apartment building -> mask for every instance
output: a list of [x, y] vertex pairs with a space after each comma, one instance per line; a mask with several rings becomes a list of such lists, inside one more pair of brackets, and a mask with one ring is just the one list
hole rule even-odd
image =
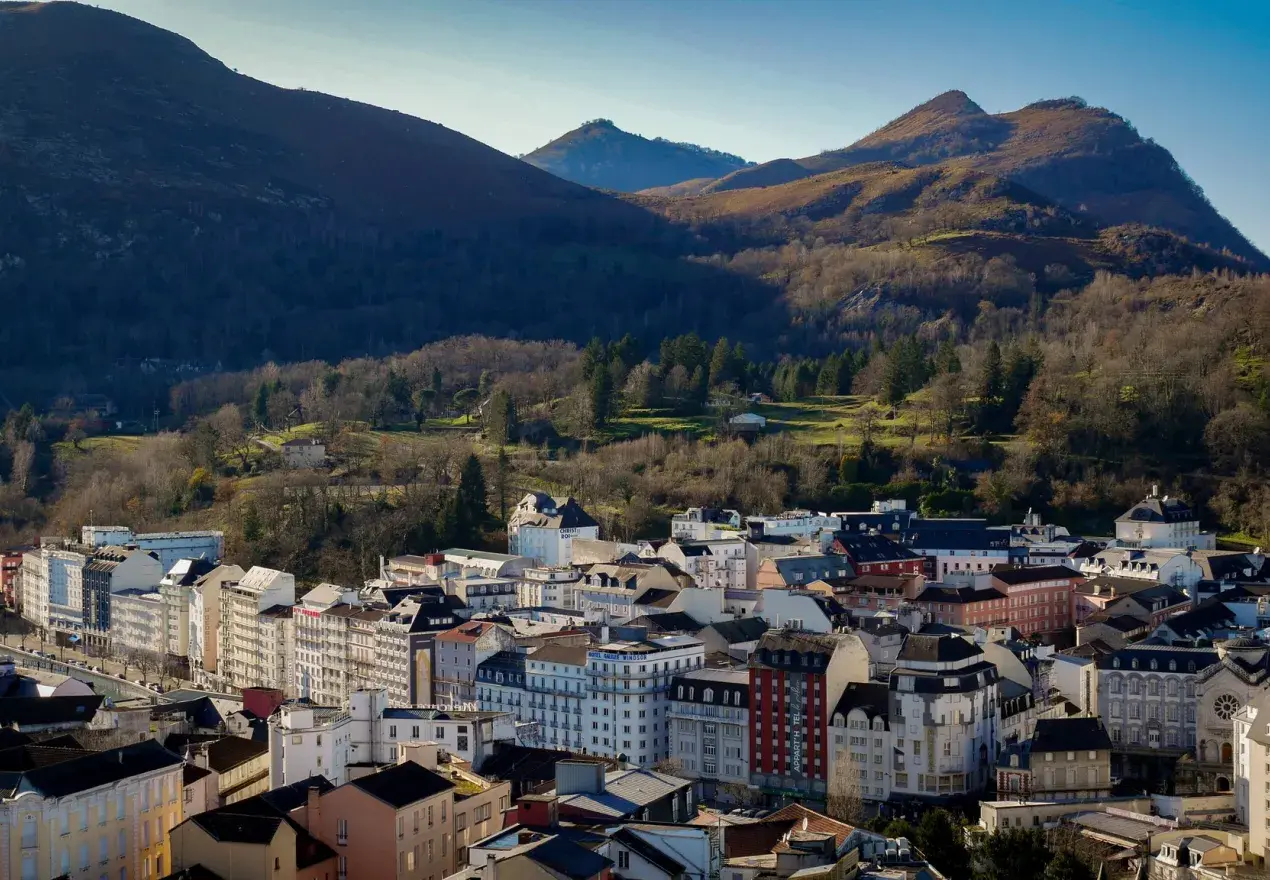
[[585, 645], [547, 644], [526, 655], [524, 663], [528, 712], [526, 720], [538, 723], [541, 732], [540, 744], [547, 747], [585, 751], [587, 734], [584, 713], [589, 696], [587, 667], [589, 647]]
[[1000, 797], [1013, 796], [1035, 801], [1091, 800], [1111, 796], [1111, 741], [1098, 718], [1074, 717], [1037, 720], [1032, 739], [1008, 746], [999, 757], [997, 771], [997, 790]]
[[378, 635], [380, 623], [389, 612], [382, 608], [363, 608], [352, 609], [348, 617], [348, 691], [341, 702], [347, 701], [353, 690], [375, 687], [380, 680]]
[[584, 735], [588, 721], [590, 740], [586, 747], [589, 753], [623, 759], [644, 768], [669, 757], [668, 715], [670, 683], [674, 676], [704, 666], [704, 648], [701, 640], [684, 635], [648, 637], [644, 629], [615, 627], [610, 642], [588, 648], [587, 656], [589, 681], [587, 700], [583, 707]]
[[446, 595], [456, 597], [466, 605], [470, 614], [504, 611], [516, 608], [519, 600], [519, 577], [490, 577], [474, 572], [448, 574], [442, 578], [441, 584]]
[[141, 651], [162, 657], [166, 646], [165, 609], [161, 593], [153, 588], [148, 590], [138, 589], [125, 590], [111, 596], [111, 616], [110, 641], [113, 651]]
[[314, 780], [306, 780], [302, 792], [291, 790], [273, 791], [217, 809], [194, 815], [175, 827], [170, 834], [173, 872], [170, 878], [220, 877], [238, 880], [348, 880], [348, 875], [339, 873], [337, 856], [334, 850], [308, 832], [287, 813], [303, 797]]
[[1087, 580], [1077, 572], [1063, 565], [1033, 567], [998, 567], [990, 573], [990, 587], [1006, 595], [1009, 612], [1009, 622], [1023, 636], [1061, 631], [1073, 625], [1073, 616], [1075, 589]]
[[82, 576], [83, 604], [84, 619], [82, 637], [88, 647], [104, 647], [110, 642], [113, 623], [112, 606], [114, 596], [128, 590], [148, 591], [156, 588], [163, 578], [162, 566], [156, 554], [151, 551], [113, 546], [102, 546], [94, 549], [85, 564]]
[[295, 577], [290, 574], [255, 565], [238, 582], [226, 581], [221, 584], [219, 668], [218, 677], [226, 686], [240, 688], [260, 686], [290, 691], [292, 687], [288, 659], [291, 655], [294, 635], [290, 610], [295, 603]]
[[437, 705], [450, 706], [473, 704], [477, 701], [476, 684], [480, 665], [498, 652], [515, 649], [515, 638], [509, 629], [488, 621], [471, 621], [437, 634], [434, 639], [433, 700]]
[[14, 609], [18, 608], [18, 581], [21, 575], [24, 554], [34, 549], [31, 545], [6, 549], [0, 552], [0, 597], [7, 608]]
[[698, 587], [708, 589], [747, 589], [750, 567], [758, 564], [757, 556], [741, 535], [725, 538], [691, 540], [687, 539], [674, 539], [657, 548], [656, 553], [658, 557], [678, 567], [692, 578]]
[[893, 744], [889, 723], [889, 688], [885, 682], [850, 682], [846, 687], [830, 718], [829, 791], [831, 796], [837, 793], [836, 789], [856, 790], [865, 802], [884, 802], [890, 798], [892, 788]]
[[575, 608], [575, 589], [582, 579], [582, 573], [571, 566], [561, 568], [532, 568], [525, 571], [517, 583], [518, 597], [517, 608], [553, 608], [571, 610]]
[[356, 591], [323, 582], [308, 591], [294, 608], [292, 614], [295, 646], [292, 673], [292, 693], [321, 705], [344, 705], [355, 688], [351, 680], [352, 648], [351, 628], [353, 615], [360, 609], [360, 600]]
[[705, 540], [737, 536], [744, 537], [742, 530], [742, 517], [738, 510], [711, 508], [688, 508], [685, 512], [672, 515], [671, 533], [672, 539]]
[[461, 622], [449, 607], [444, 596], [431, 593], [421, 593], [401, 600], [376, 622], [376, 676], [374, 686], [386, 689], [392, 705], [424, 705], [433, 703], [432, 674], [434, 655], [433, 641], [437, 633], [450, 629]]
[[750, 713], [757, 722], [750, 729], [751, 784], [773, 799], [802, 798], [823, 802], [828, 793], [829, 767], [829, 719], [848, 682], [869, 680], [869, 655], [862, 641], [852, 633], [817, 633], [788, 629], [771, 629], [764, 633], [749, 659]]
[[699, 669], [677, 676], [672, 680], [667, 720], [671, 749], [670, 758], [679, 766], [678, 775], [700, 781], [702, 796], [707, 800], [737, 801], [740, 790], [748, 787], [750, 780], [750, 749], [749, 672], [744, 669]]
[[1116, 542], [1118, 546], [1130, 548], [1168, 548], [1210, 550], [1216, 547], [1215, 534], [1202, 531], [1198, 515], [1190, 505], [1182, 499], [1159, 494], [1159, 486], [1153, 486], [1151, 493], [1116, 519]]
[[893, 735], [895, 756], [892, 790], [895, 795], [930, 798], [971, 793], [983, 789], [996, 765], [996, 745], [998, 741], [999, 672], [977, 645], [957, 635], [912, 635], [907, 638], [888, 681], [891, 696], [889, 722]]
[[1141, 750], [1173, 750], [1177, 753], [1198, 747], [1196, 690], [1199, 673], [1218, 662], [1220, 657], [1214, 649], [1173, 647], [1154, 645], [1131, 645], [1102, 657], [1082, 669], [1082, 688], [1086, 710], [1097, 713], [1118, 752]]
[[195, 583], [217, 568], [213, 560], [184, 558], [177, 561], [159, 582], [158, 587], [164, 603], [165, 644], [164, 649], [166, 654], [183, 660], [189, 658], [190, 611], [191, 597]]
[[22, 616], [34, 625], [43, 629], [78, 634], [84, 627], [83, 571], [92, 553], [91, 548], [71, 543], [62, 538], [43, 538], [39, 547], [24, 554], [23, 561], [20, 601]]
[[201, 683], [214, 679], [218, 673], [221, 625], [221, 587], [226, 583], [240, 581], [246, 573], [238, 565], [221, 565], [194, 581], [189, 598], [189, 658], [192, 680]]
[[89, 877], [157, 878], [166, 876], [171, 865], [168, 855], [168, 831], [182, 820], [182, 761], [153, 740], [96, 753], [70, 747], [22, 745], [0, 751], [0, 763], [10, 772], [0, 804], [0, 876], [22, 880], [40, 880], [60, 876]]

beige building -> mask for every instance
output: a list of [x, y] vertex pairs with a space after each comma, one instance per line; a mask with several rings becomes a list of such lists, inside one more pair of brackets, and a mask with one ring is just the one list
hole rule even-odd
[[220, 589], [220, 638], [218, 680], [224, 685], [241, 689], [255, 686], [277, 688], [290, 695], [292, 687], [289, 659], [294, 649], [294, 632], [291, 615], [295, 600], [295, 579], [291, 574], [257, 566], [249, 570], [239, 582], [223, 582]]
[[[257, 797], [236, 804], [194, 816], [173, 828], [171, 834], [171, 856], [173, 873], [198, 867], [216, 876], [238, 880], [336, 880], [336, 858], [334, 852], [263, 798]], [[346, 880], [349, 875], [339, 874], [340, 880]]]
[[298, 438], [283, 443], [281, 448], [284, 464], [289, 467], [306, 468], [322, 467], [325, 463], [326, 458], [325, 443], [315, 438]]
[[292, 691], [297, 697], [310, 699], [319, 705], [340, 706], [345, 704], [355, 687], [351, 685], [351, 627], [354, 616], [361, 609], [357, 591], [326, 583], [318, 585], [305, 594], [293, 610], [294, 654], [292, 669]]
[[[182, 761], [152, 740], [102, 752], [87, 752], [77, 746], [51, 744], [39, 746], [25, 745], [5, 750], [14, 762], [30, 768], [13, 774], [0, 805], [0, 876], [17, 880], [44, 880], [54, 876], [95, 877], [160, 878], [169, 873], [168, 832], [182, 820], [183, 792]], [[20, 750], [31, 751], [26, 757], [16, 752]]]
[[1037, 801], [1086, 800], [1109, 797], [1111, 792], [1111, 740], [1098, 719], [1089, 717], [1039, 719], [1031, 740], [1011, 745], [1001, 752], [997, 772], [997, 790], [1000, 795], [1010, 794]]
[[221, 587], [227, 583], [238, 583], [246, 574], [238, 565], [220, 565], [194, 583], [189, 599], [189, 657], [192, 677], [196, 681], [201, 682], [217, 674], [220, 648], [221, 612]]

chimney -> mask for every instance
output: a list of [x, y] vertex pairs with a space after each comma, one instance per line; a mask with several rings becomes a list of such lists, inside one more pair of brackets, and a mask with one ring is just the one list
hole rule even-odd
[[305, 820], [305, 829], [316, 836], [317, 830], [320, 826], [320, 788], [316, 785], [310, 785], [307, 791], [307, 795]]
[[486, 862], [482, 880], [497, 880], [497, 861], [496, 856], [492, 853], [487, 853]]
[[1153, 498], [1159, 496], [1159, 488], [1158, 484], [1152, 484], [1151, 497]]

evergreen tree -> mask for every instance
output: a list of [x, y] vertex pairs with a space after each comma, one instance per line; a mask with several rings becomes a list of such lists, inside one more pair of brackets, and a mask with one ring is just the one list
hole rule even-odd
[[983, 873], [984, 880], [1015, 880], [1019, 878], [1038, 878], [1044, 874], [1051, 860], [1051, 854], [1041, 830], [1037, 828], [1011, 828], [993, 833], [984, 841], [982, 854], [986, 867]]
[[705, 407], [709, 397], [709, 380], [705, 365], [699, 365], [694, 370], [690, 382], [691, 403], [699, 411]]
[[950, 880], [971, 880], [971, 869], [969, 855], [965, 846], [963, 829], [957, 819], [945, 809], [938, 808], [925, 812], [917, 829], [917, 840], [918, 848], [934, 867]]
[[623, 367], [623, 373], [629, 372], [640, 360], [638, 343], [632, 335], [627, 332], [618, 342], [611, 345], [609, 352], [610, 364], [614, 361], [620, 361]]
[[751, 386], [750, 377], [750, 365], [743, 346], [741, 342], [737, 342], [732, 350], [730, 361], [734, 378], [744, 391], [748, 391]]
[[721, 337], [716, 343], [711, 357], [709, 369], [709, 385], [716, 388], [734, 379], [733, 364], [730, 346], [726, 338]]
[[478, 390], [479, 396], [482, 401], [489, 399], [493, 386], [493, 377], [489, 370], [482, 370], [478, 382]]
[[592, 423], [595, 428], [600, 428], [606, 425], [611, 413], [613, 389], [612, 382], [608, 367], [604, 362], [596, 363], [591, 372], [589, 389], [592, 419]]
[[845, 351], [838, 357], [838, 372], [836, 378], [836, 395], [845, 395], [850, 393], [853, 379], [854, 359], [850, 351]]
[[590, 381], [593, 377], [598, 366], [607, 362], [603, 341], [597, 336], [592, 338], [582, 352], [581, 359], [582, 378], [586, 381]]
[[1087, 864], [1074, 853], [1067, 849], [1060, 849], [1054, 855], [1046, 867], [1043, 876], [1043, 880], [1094, 880], [1094, 873]]
[[479, 539], [481, 530], [488, 520], [487, 497], [487, 489], [482, 467], [479, 460], [475, 454], [470, 454], [462, 467], [459, 484], [455, 495], [456, 503], [455, 517], [460, 536], [464, 546], [476, 543]]
[[934, 369], [937, 374], [961, 373], [961, 365], [955, 345], [951, 339], [946, 338], [940, 344], [934, 358]]
[[977, 386], [977, 402], [975, 424], [979, 432], [985, 434], [998, 430], [1000, 423], [1001, 399], [1003, 387], [1003, 371], [1001, 351], [997, 342], [991, 341], [986, 351], [984, 362]]
[[438, 367], [434, 367], [431, 376], [431, 388], [434, 394], [434, 399], [440, 399], [442, 388], [442, 374]]
[[498, 496], [500, 523], [507, 524], [507, 498], [508, 482], [511, 470], [505, 447], [500, 446], [497, 459], [496, 484], [496, 489]]
[[264, 427], [268, 425], [268, 414], [270, 394], [270, 388], [268, 383], [262, 383], [257, 390], [253, 403], [253, 416], [258, 425]]
[[1040, 355], [1031, 348], [1011, 347], [1004, 360], [1002, 385], [1000, 421], [999, 430], [1008, 430], [1012, 426], [1029, 388], [1032, 380], [1040, 368]]
[[500, 389], [492, 394], [484, 419], [486, 440], [501, 447], [510, 442], [514, 436], [516, 428], [516, 415], [515, 402], [507, 391]]
[[832, 396], [838, 394], [840, 365], [839, 357], [835, 354], [830, 354], [822, 363], [816, 382], [815, 394], [822, 396]]

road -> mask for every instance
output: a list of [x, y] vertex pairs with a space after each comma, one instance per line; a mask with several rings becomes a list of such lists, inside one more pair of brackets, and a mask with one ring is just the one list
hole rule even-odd
[[90, 656], [80, 651], [40, 641], [36, 636], [29, 635], [25, 638], [15, 634], [5, 634], [1, 637], [4, 647], [29, 651], [39, 650], [52, 655], [55, 659], [67, 662], [74, 660], [85, 662], [91, 667], [100, 666], [105, 674], [131, 682], [158, 683], [167, 691], [180, 687], [194, 687], [193, 683], [181, 680], [151, 669], [144, 672], [134, 663], [125, 663], [113, 657]]

